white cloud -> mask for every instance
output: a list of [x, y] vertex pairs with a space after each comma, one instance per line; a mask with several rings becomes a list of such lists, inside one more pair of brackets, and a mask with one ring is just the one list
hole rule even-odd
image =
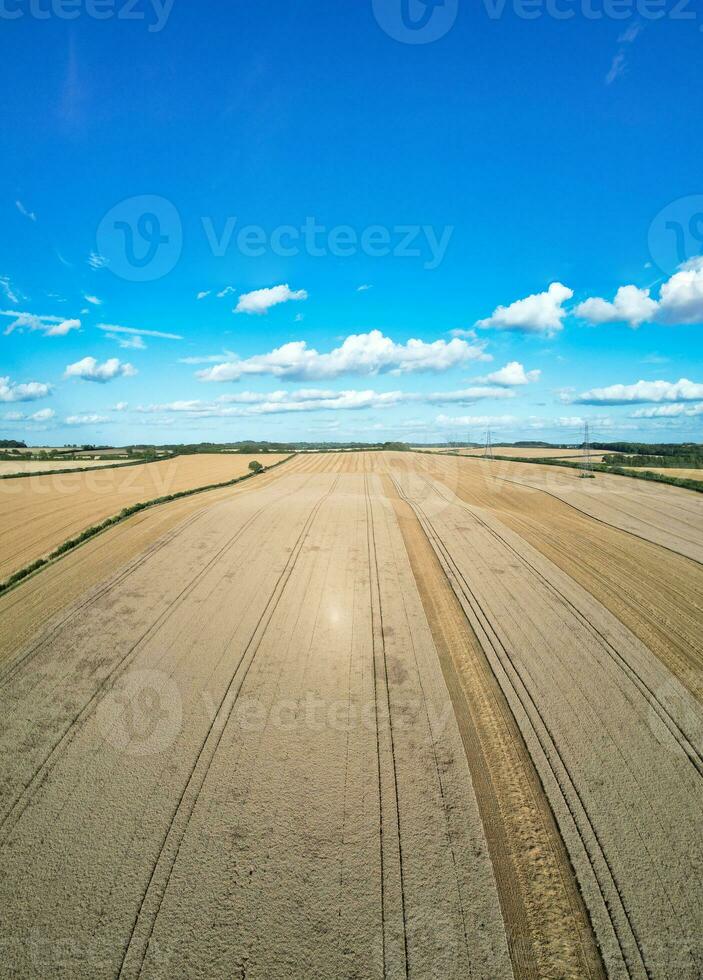
[[24, 402], [36, 400], [46, 397], [51, 393], [51, 385], [37, 382], [32, 382], [20, 384], [12, 382], [9, 376], [0, 377], [0, 402]]
[[632, 413], [629, 417], [634, 419], [645, 418], [649, 419], [654, 418], [658, 418], [695, 417], [703, 414], [703, 403], [695, 404], [678, 403], [657, 406], [652, 408], [640, 409]]
[[361, 284], [361, 285], [357, 287], [357, 292], [362, 292], [367, 291], [373, 288], [374, 287], [370, 284]]
[[258, 314], [266, 314], [270, 308], [285, 302], [306, 300], [309, 296], [306, 290], [291, 291], [287, 283], [269, 288], [260, 289], [241, 295], [235, 309], [236, 313]]
[[19, 303], [20, 301], [19, 295], [13, 286], [9, 278], [5, 276], [0, 276], [0, 289], [11, 303]]
[[106, 334], [107, 338], [118, 343], [119, 347], [122, 349], [144, 350], [148, 348], [140, 335], [128, 336], [122, 336], [110, 333]]
[[236, 293], [235, 287], [231, 286], [227, 286], [217, 293], [217, 298], [221, 299]]
[[87, 260], [88, 264], [92, 269], [97, 270], [103, 269], [109, 267], [109, 260], [98, 253], [94, 252], [91, 252]]
[[470, 404], [481, 400], [496, 398], [503, 399], [513, 397], [513, 393], [502, 388], [475, 387], [456, 391], [425, 393], [406, 392], [398, 390], [387, 392], [379, 392], [369, 389], [336, 391], [327, 389], [305, 388], [267, 392], [256, 392], [246, 391], [222, 396], [214, 402], [196, 400], [183, 400], [137, 408], [141, 413], [178, 413], [196, 417], [245, 417], [276, 414], [324, 411], [377, 410], [403, 404], [423, 403], [430, 404], [456, 403]]
[[626, 322], [635, 327], [643, 323], [656, 322], [669, 325], [703, 323], [703, 255], [684, 263], [661, 287], [658, 301], [651, 298], [649, 289], [640, 289], [632, 285], [620, 287], [612, 303], [599, 297], [590, 298], [575, 308], [575, 314], [594, 323]]
[[456, 338], [460, 338], [476, 340], [478, 336], [475, 329], [468, 329], [456, 328], [449, 331], [449, 336]]
[[294, 322], [301, 322], [305, 319], [304, 314], [300, 313], [297, 313], [294, 318]]
[[197, 293], [196, 299], [201, 300], [209, 296], [211, 292], [211, 290], [204, 290], [206, 291], [201, 291]]
[[60, 316], [48, 315], [39, 315], [11, 310], [0, 310], [0, 316], [9, 317], [13, 320], [4, 331], [5, 335], [9, 335], [16, 331], [22, 331], [26, 330], [42, 332], [46, 336], [64, 336], [71, 331], [80, 329], [82, 322], [78, 319], [66, 319]]
[[440, 372], [461, 364], [476, 360], [488, 360], [483, 343], [471, 345], [464, 340], [454, 339], [449, 342], [441, 340], [430, 343], [412, 339], [405, 344], [397, 344], [377, 330], [368, 333], [348, 336], [341, 346], [326, 354], [307, 347], [306, 341], [293, 341], [263, 355], [256, 355], [246, 359], [234, 359], [196, 373], [199, 380], [207, 382], [239, 381], [245, 375], [267, 375], [298, 380], [314, 380], [335, 378], [345, 374], [372, 375], [389, 372], [396, 374], [425, 371]]
[[85, 301], [92, 305], [97, 306], [102, 306], [102, 301], [97, 296], [86, 294], [84, 296]]
[[37, 218], [35, 213], [28, 210], [20, 200], [16, 200], [15, 205], [17, 209], [24, 217], [28, 218], [31, 222], [36, 222]]
[[661, 286], [658, 319], [665, 324], [686, 324], [703, 323], [703, 255], [682, 264], [679, 270], [666, 282]]
[[13, 412], [7, 413], [2, 417], [6, 421], [17, 422], [21, 421], [26, 422], [37, 422], [39, 423], [51, 421], [55, 416], [54, 410], [50, 409], [43, 409], [36, 412], [29, 414], [18, 412]]
[[50, 327], [44, 331], [46, 336], [64, 336], [71, 331], [80, 329], [81, 325], [81, 321], [78, 319], [70, 319], [68, 320], [64, 320]]
[[72, 426], [93, 425], [109, 423], [112, 420], [107, 417], [96, 414], [79, 414], [70, 416], [65, 419], [65, 424]]
[[620, 405], [667, 402], [672, 403], [695, 401], [703, 399], [703, 384], [694, 383], [686, 379], [681, 379], [677, 382], [669, 382], [660, 380], [651, 382], [641, 380], [633, 384], [627, 385], [618, 384], [603, 388], [592, 389], [570, 399], [574, 404], [589, 404]]
[[574, 311], [575, 315], [596, 324], [620, 322], [625, 322], [634, 327], [654, 319], [658, 308], [657, 302], [650, 298], [650, 290], [637, 288], [633, 285], [619, 287], [612, 303], [598, 297], [590, 298], [578, 305]]
[[121, 402], [116, 403], [113, 409], [114, 411], [121, 412], [128, 410], [128, 403], [124, 401], [119, 401]]
[[126, 327], [112, 324], [100, 323], [96, 326], [101, 330], [113, 334], [123, 334], [137, 336], [141, 337], [145, 336], [155, 338], [175, 340], [183, 340], [182, 336], [178, 334], [138, 328]]
[[505, 428], [519, 424], [521, 420], [514, 416], [507, 415], [497, 416], [454, 416], [438, 415], [435, 420], [437, 426], [474, 427]]
[[573, 290], [558, 282], [553, 282], [546, 292], [532, 295], [514, 302], [508, 306], [498, 306], [490, 317], [478, 321], [477, 326], [483, 328], [492, 328], [550, 335], [562, 330], [562, 322], [567, 313], [562, 304], [573, 297]]
[[610, 85], [619, 77], [625, 74], [627, 63], [626, 56], [624, 51], [618, 51], [613, 59], [609, 70], [605, 78], [605, 84]]
[[507, 364], [499, 370], [477, 380], [490, 384], [506, 387], [522, 386], [539, 380], [541, 371], [537, 370], [526, 372], [523, 365], [520, 362], [514, 361]]
[[106, 383], [120, 377], [128, 377], [136, 375], [137, 371], [131, 364], [122, 362], [117, 358], [111, 358], [101, 364], [93, 357], [88, 356], [66, 368], [64, 375], [67, 378], [76, 378], [92, 382]]

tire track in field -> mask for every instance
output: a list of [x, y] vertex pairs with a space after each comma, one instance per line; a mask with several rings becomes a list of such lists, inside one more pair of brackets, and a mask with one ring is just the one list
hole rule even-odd
[[78, 730], [97, 706], [101, 695], [110, 683], [116, 681], [132, 663], [144, 642], [153, 638], [158, 633], [185, 598], [235, 543], [268, 505], [264, 504], [254, 513], [196, 574], [189, 582], [169, 603], [159, 616], [141, 635], [109, 672], [88, 700], [64, 729], [10, 808], [0, 820], [0, 832], [5, 831], [0, 843], [0, 848], [5, 846], [18, 822], [63, 752], [69, 746]]
[[[242, 687], [270, 622], [278, 606], [302, 551], [305, 541], [321, 507], [334, 491], [338, 482], [338, 477], [325, 494], [314, 504], [279, 577], [236, 666], [218, 706], [174, 810], [133, 922], [117, 977], [140, 976], [149, 949], [149, 945], [174, 867], [194, 809]], [[146, 935], [138, 938], [139, 925], [146, 921]], [[165, 864], [165, 880], [157, 882], [160, 870]], [[238, 674], [248, 654], [250, 655], [237, 685]], [[174, 852], [170, 855], [166, 854], [170, 842]], [[177, 827], [177, 822], [182, 813], [182, 827]]]
[[[538, 742], [560, 795], [560, 799], [569, 814], [571, 825], [578, 836], [582, 851], [588, 862], [600, 895], [601, 907], [607, 916], [617, 948], [617, 960], [627, 969], [629, 977], [651, 977], [645, 960], [641, 941], [631, 920], [611, 864], [583, 799], [570, 774], [553, 734], [525, 685], [510, 653], [495, 630], [488, 615], [453, 559], [449, 549], [420, 505], [406, 499], [418, 516], [456, 592], [464, 601], [463, 606], [482, 647], [491, 652], [501, 670], [503, 681], [520, 705], [525, 722]], [[603, 954], [603, 939], [599, 937]]]
[[[379, 808], [379, 833], [381, 880], [381, 911], [384, 978], [400, 969], [407, 978], [410, 972], [403, 867], [403, 854], [398, 792], [398, 782], [383, 623], [383, 618], [373, 515], [367, 473], [364, 472], [364, 489], [366, 509], [367, 545], [372, 632], [373, 681], [376, 727], [377, 769]], [[379, 709], [379, 676], [385, 689], [385, 708], [388, 725], [388, 745], [382, 752], [381, 739], [381, 717]], [[392, 794], [390, 820], [384, 820], [384, 798], [389, 793], [388, 782]], [[402, 931], [402, 951], [400, 956], [391, 941]], [[391, 757], [390, 773], [383, 773], [382, 754]], [[393, 841], [388, 840], [389, 823], [395, 828]], [[386, 856], [386, 848], [392, 848], [391, 853]], [[383, 665], [379, 669], [379, 654]], [[390, 895], [392, 885], [396, 894]], [[395, 921], [389, 925], [391, 916]]]
[[496, 880], [516, 980], [536, 980], [541, 977], [605, 978], [605, 972], [588, 916], [577, 886], [575, 876], [546, 796], [519, 727], [413, 506], [392, 477], [382, 476], [384, 490], [394, 508], [456, 714], [468, 762]]
[[[655, 691], [642, 679], [600, 629], [584, 615], [578, 607], [525, 556], [477, 513], [470, 509], [471, 517], [491, 536], [539, 580], [546, 589], [571, 611], [575, 617], [595, 638], [606, 654], [634, 685], [648, 704], [655, 712], [662, 723], [669, 731], [699, 776], [703, 776], [703, 753], [693, 745], [666, 707], [657, 696]], [[456, 503], [427, 480], [427, 486], [434, 490], [440, 497], [451, 504]]]

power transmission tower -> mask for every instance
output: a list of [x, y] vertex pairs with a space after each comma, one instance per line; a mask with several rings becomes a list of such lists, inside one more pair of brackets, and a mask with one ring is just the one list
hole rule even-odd
[[486, 442], [484, 454], [484, 458], [494, 460], [491, 438], [491, 433], [489, 428], [486, 435]]
[[592, 452], [589, 423], [585, 422], [582, 467], [584, 472], [581, 474], [583, 478], [594, 478]]

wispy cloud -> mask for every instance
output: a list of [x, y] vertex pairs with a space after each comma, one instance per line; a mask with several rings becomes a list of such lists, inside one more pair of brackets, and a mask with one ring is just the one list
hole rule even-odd
[[374, 287], [370, 284], [362, 284], [357, 287], [357, 292], [364, 292], [372, 289]]
[[613, 58], [610, 68], [605, 77], [605, 83], [607, 86], [612, 85], [615, 81], [626, 73], [627, 69], [627, 46], [632, 45], [642, 31], [642, 24], [636, 20], [625, 29], [618, 39], [620, 46]]
[[52, 315], [40, 315], [12, 310], [0, 310], [0, 317], [6, 317], [11, 318], [13, 322], [5, 329], [4, 334], [9, 335], [16, 331], [38, 331], [49, 337], [65, 336], [72, 331], [81, 329], [81, 321], [77, 319], [67, 319], [63, 317]]
[[101, 306], [103, 301], [94, 295], [86, 294], [85, 293], [84, 298], [86, 302], [94, 306]]
[[154, 338], [173, 340], [183, 340], [182, 336], [178, 334], [160, 331], [129, 327], [111, 324], [100, 323], [96, 326], [101, 330], [113, 334], [124, 334], [142, 337], [146, 336]]
[[218, 299], [219, 298], [221, 299], [236, 293], [235, 287], [228, 285], [221, 290], [216, 294]]
[[98, 253], [93, 251], [90, 254], [87, 261], [90, 267], [95, 270], [100, 270], [109, 267], [109, 260]]
[[36, 223], [37, 217], [35, 213], [27, 209], [24, 204], [20, 200], [16, 200], [15, 205], [20, 214], [21, 214], [29, 220]]
[[0, 289], [8, 300], [13, 303], [20, 303], [20, 298], [19, 291], [13, 286], [9, 278], [5, 276], [0, 276]]

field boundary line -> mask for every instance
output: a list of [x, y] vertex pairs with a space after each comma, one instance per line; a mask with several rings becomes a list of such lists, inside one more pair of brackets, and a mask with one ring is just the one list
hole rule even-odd
[[259, 471], [244, 474], [231, 480], [178, 492], [138, 503], [125, 508], [117, 514], [96, 525], [87, 528], [74, 538], [69, 539], [52, 551], [48, 556], [38, 559], [13, 573], [9, 578], [0, 583], [0, 598], [32, 576], [74, 551], [79, 547], [137, 513], [177, 500], [203, 493], [236, 485], [268, 472], [295, 458], [295, 453]]

